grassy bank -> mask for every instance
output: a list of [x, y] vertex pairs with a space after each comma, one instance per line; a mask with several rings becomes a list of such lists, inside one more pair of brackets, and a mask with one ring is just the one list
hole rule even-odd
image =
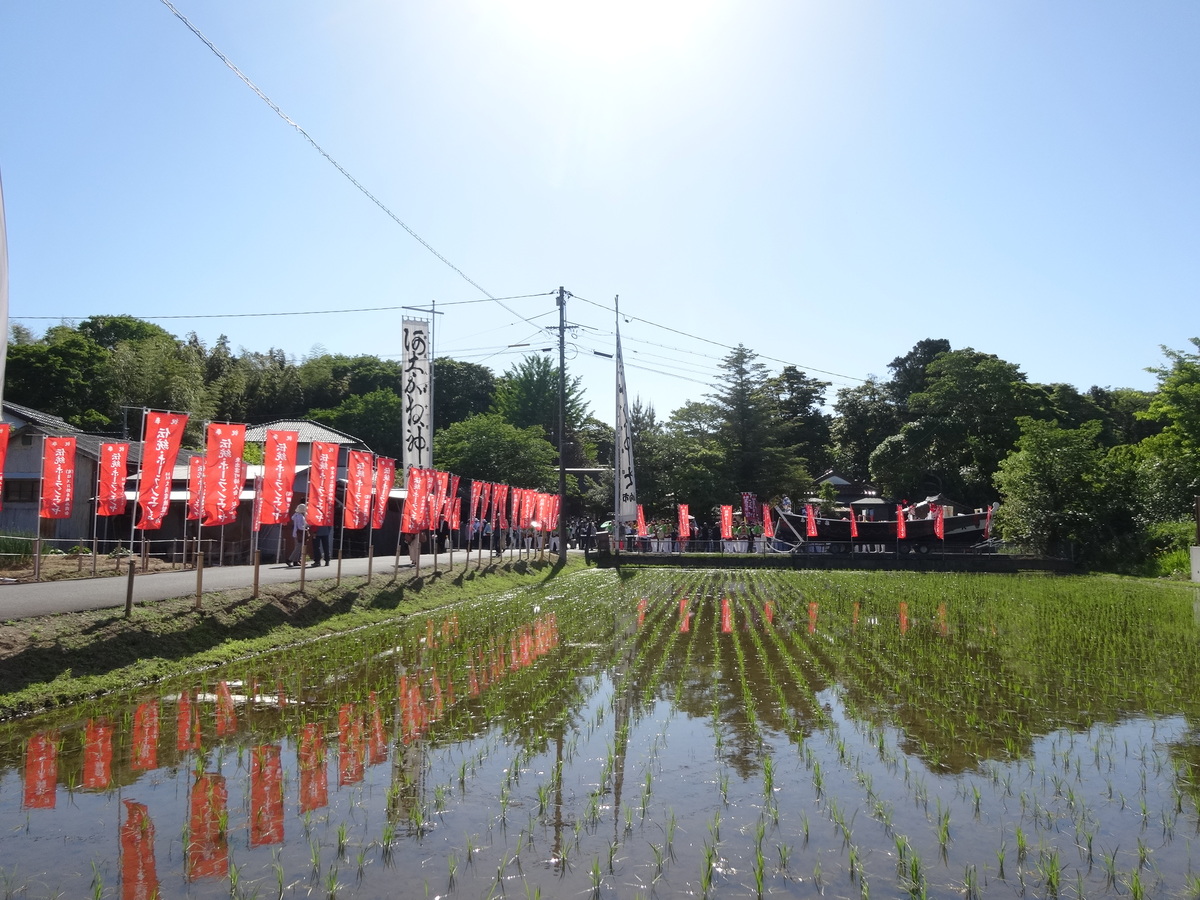
[[130, 620], [118, 608], [10, 621], [0, 627], [0, 719], [60, 705], [262, 652], [378, 623], [485, 594], [534, 585], [586, 567], [582, 559], [570, 559], [564, 567], [547, 561], [498, 562], [477, 570], [473, 562], [406, 578], [345, 579], [339, 587], [331, 582], [310, 583], [302, 594], [297, 583], [264, 588], [256, 600], [248, 589], [206, 594], [198, 611], [193, 596], [136, 607]]

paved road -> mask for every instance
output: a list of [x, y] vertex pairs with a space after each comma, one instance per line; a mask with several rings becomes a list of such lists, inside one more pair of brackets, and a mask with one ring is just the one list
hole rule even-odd
[[[21, 584], [0, 584], [0, 622], [43, 615], [125, 606], [128, 581], [127, 576], [116, 576]], [[133, 600], [136, 604], [196, 595], [198, 573], [193, 569], [140, 574], [134, 577]], [[209, 592], [252, 587], [254, 575], [254, 566], [206, 567], [203, 572], [203, 591]], [[300, 570], [280, 563], [260, 566], [259, 582], [261, 586], [300, 582]], [[337, 578], [339, 562], [334, 560], [330, 565], [305, 569], [305, 581], [325, 581]], [[341, 561], [342, 577], [366, 576], [368, 567], [366, 557]], [[391, 577], [396, 571], [395, 556], [375, 558], [372, 565], [373, 577]], [[421, 573], [433, 572], [435, 556], [428, 554], [420, 558]], [[452, 555], [445, 553], [437, 556], [437, 566], [443, 570], [449, 567]], [[402, 556], [399, 569], [404, 576], [412, 575], [412, 569], [408, 557]], [[466, 552], [460, 550], [453, 553], [454, 566], [463, 566]], [[472, 566], [478, 560], [478, 553], [470, 556]]]

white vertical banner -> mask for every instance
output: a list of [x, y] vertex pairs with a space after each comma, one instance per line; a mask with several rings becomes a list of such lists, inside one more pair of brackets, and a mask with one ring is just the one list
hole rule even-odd
[[432, 469], [432, 402], [429, 321], [406, 318], [403, 322], [403, 432], [403, 464], [405, 468]]
[[615, 520], [626, 524], [637, 519], [637, 495], [632, 444], [632, 431], [618, 322], [616, 336], [616, 416], [614, 456]]

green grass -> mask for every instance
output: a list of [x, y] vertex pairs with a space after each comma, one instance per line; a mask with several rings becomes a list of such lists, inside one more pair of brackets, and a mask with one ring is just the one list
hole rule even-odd
[[493, 564], [476, 571], [473, 562], [405, 579], [358, 578], [309, 586], [303, 594], [295, 584], [268, 587], [254, 600], [249, 589], [205, 595], [199, 611], [192, 596], [136, 607], [131, 619], [123, 618], [123, 609], [108, 609], [10, 621], [4, 625], [10, 639], [19, 632], [30, 640], [0, 657], [0, 683], [7, 691], [0, 695], [0, 720], [40, 709], [57, 707], [142, 683], [152, 683], [178, 674], [354, 630], [453, 603], [524, 586], [536, 587], [558, 576], [585, 568], [585, 561], [572, 559], [565, 566], [532, 560]]

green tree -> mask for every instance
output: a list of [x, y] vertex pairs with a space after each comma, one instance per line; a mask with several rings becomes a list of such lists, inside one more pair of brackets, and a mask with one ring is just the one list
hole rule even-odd
[[825, 400], [825, 391], [831, 384], [809, 376], [795, 366], [784, 366], [781, 374], [768, 380], [768, 388], [773, 394], [773, 401], [780, 419], [780, 440], [783, 445], [793, 448], [811, 472], [823, 472], [830, 467], [832, 459], [830, 448], [831, 434], [830, 417], [822, 411]]
[[403, 418], [403, 402], [401, 397], [392, 389], [382, 389], [360, 395], [356, 394], [349, 397], [336, 407], [329, 409], [309, 410], [308, 418], [323, 423], [357, 438], [378, 454], [401, 460], [403, 444], [402, 428]]
[[[1200, 353], [1173, 350], [1163, 346], [1162, 351], [1171, 364], [1148, 369], [1158, 377], [1158, 388], [1150, 404], [1146, 417], [1166, 424], [1166, 428], [1177, 435], [1185, 446], [1200, 446]], [[1188, 340], [1200, 351], [1200, 338], [1194, 337]]]
[[833, 465], [846, 477], [855, 481], [865, 481], [871, 478], [870, 456], [884, 440], [898, 433], [901, 425], [898, 413], [888, 394], [885, 386], [871, 376], [861, 385], [839, 389], [834, 407], [834, 414], [830, 429]]
[[5, 399], [58, 416], [82, 429], [100, 429], [110, 424], [120, 404], [111, 366], [111, 353], [89, 338], [67, 326], [56, 326], [49, 329], [41, 340], [9, 346], [5, 377]]
[[1021, 416], [1017, 422], [1020, 432], [1016, 450], [1001, 461], [994, 481], [1002, 499], [995, 523], [998, 532], [1006, 539], [1040, 554], [1062, 553], [1070, 548], [1099, 543], [1096, 539], [1105, 531], [1102, 510], [1107, 506], [1103, 465], [1105, 452], [1098, 441], [1103, 425], [1096, 419], [1075, 428], [1063, 428], [1056, 423]]
[[434, 451], [438, 467], [464, 477], [547, 491], [557, 490], [557, 452], [545, 438], [540, 425], [519, 429], [497, 414], [479, 414], [452, 425], [434, 435]]
[[753, 492], [763, 497], [795, 491], [812, 481], [795, 448], [786, 444], [778, 407], [765, 366], [757, 361], [757, 355], [740, 344], [721, 363], [722, 374], [717, 378], [718, 391], [708, 396], [720, 422], [718, 433], [724, 457], [724, 479], [732, 490]]
[[496, 391], [496, 379], [491, 369], [482, 365], [442, 357], [435, 360], [433, 369], [434, 379], [434, 426], [435, 432], [477, 414], [488, 412], [492, 409]]
[[79, 333], [95, 342], [106, 350], [116, 350], [119, 344], [128, 342], [137, 343], [150, 340], [163, 339], [176, 340], [175, 336], [162, 327], [147, 321], [127, 315], [97, 315], [83, 320], [76, 326]]
[[888, 395], [903, 420], [907, 415], [909, 396], [926, 390], [928, 383], [928, 366], [941, 355], [951, 351], [951, 343], [945, 339], [925, 339], [920, 341], [905, 355], [894, 359], [888, 366], [893, 375], [887, 385]]
[[[517, 428], [541, 427], [548, 438], [557, 443], [554, 439], [558, 431], [559, 407], [559, 373], [556, 365], [544, 355], [527, 355], [507, 371], [498, 382], [492, 411]], [[581, 424], [588, 414], [579, 377], [572, 378], [568, 375], [566, 382], [565, 422], [568, 436]]]

